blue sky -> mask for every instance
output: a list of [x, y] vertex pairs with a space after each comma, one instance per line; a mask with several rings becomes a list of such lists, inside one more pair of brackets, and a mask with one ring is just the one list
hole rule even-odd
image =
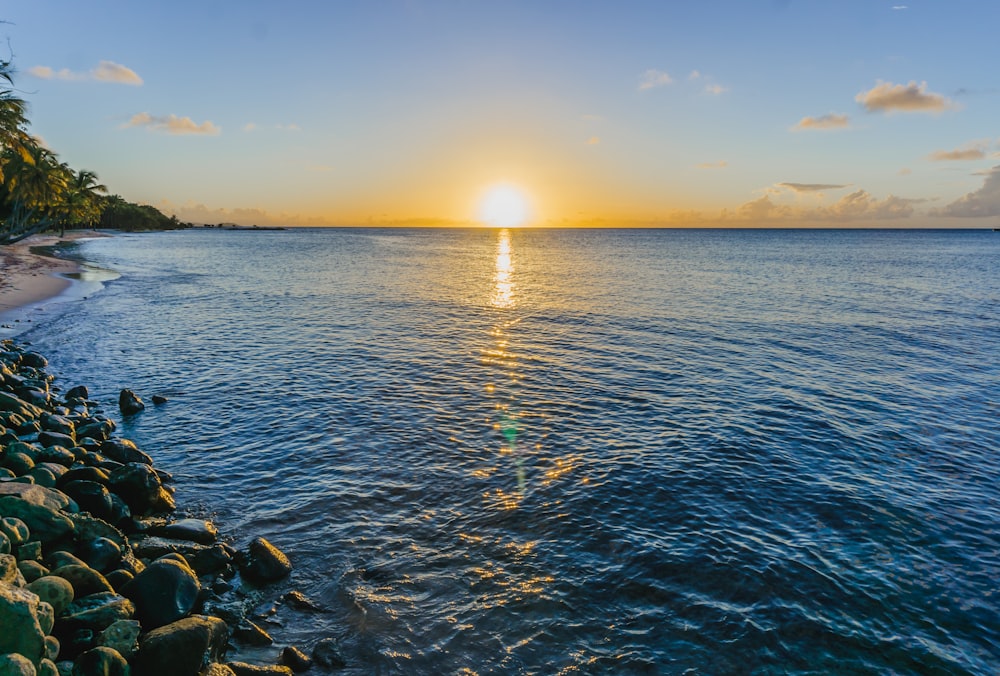
[[489, 186], [503, 181], [521, 190], [536, 224], [914, 227], [995, 227], [1000, 219], [1000, 81], [997, 71], [1000, 3], [960, 0], [815, 2], [764, 0], [686, 2], [478, 1], [185, 2], [157, 3], [35, 0], [3, 8], [0, 15], [17, 71], [16, 87], [31, 105], [32, 130], [71, 167], [93, 169], [114, 192], [200, 222], [232, 221], [265, 224], [468, 223]]

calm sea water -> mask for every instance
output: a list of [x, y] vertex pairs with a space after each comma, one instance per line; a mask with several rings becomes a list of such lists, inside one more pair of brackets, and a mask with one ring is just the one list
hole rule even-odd
[[179, 503], [198, 514], [211, 514], [238, 544], [263, 534], [288, 552], [297, 567], [290, 581], [268, 594], [296, 587], [331, 611], [315, 615], [283, 607], [266, 627], [280, 643], [307, 647], [323, 636], [340, 638], [350, 674], [997, 673], [1000, 661], [1000, 235], [990, 232], [844, 231], [605, 231], [343, 229], [275, 232], [192, 231], [122, 236], [87, 242], [77, 253], [120, 276], [99, 293], [48, 308], [24, 337], [48, 355], [64, 387], [85, 382], [110, 411], [121, 387], [171, 399], [119, 427], [179, 478]]

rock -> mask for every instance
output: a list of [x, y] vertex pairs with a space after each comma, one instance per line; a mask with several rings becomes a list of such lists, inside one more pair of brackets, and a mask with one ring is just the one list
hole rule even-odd
[[98, 518], [106, 520], [110, 518], [113, 505], [110, 492], [103, 484], [92, 481], [79, 480], [69, 482], [61, 486], [60, 490], [75, 501], [79, 507]]
[[105, 576], [110, 585], [115, 589], [113, 590], [120, 592], [124, 585], [135, 578], [132, 572], [120, 568], [108, 572]]
[[119, 400], [119, 407], [122, 414], [126, 416], [132, 415], [144, 410], [145, 406], [141, 399], [132, 391], [128, 389], [124, 389], [120, 391]]
[[62, 614], [74, 600], [74, 589], [70, 582], [62, 577], [51, 575], [46, 575], [29, 583], [27, 588], [38, 596], [40, 600], [47, 602], [52, 606], [57, 616]]
[[[55, 662], [49, 659], [42, 659], [37, 669], [36, 676], [62, 676], [62, 672], [60, 672]], [[67, 673], [71, 675], [71, 665]]]
[[40, 561], [42, 557], [42, 547], [41, 542], [34, 540], [33, 541], [25, 542], [17, 548], [17, 556], [20, 561]]
[[136, 604], [136, 616], [146, 630], [166, 625], [181, 619], [192, 610], [200, 592], [200, 585], [192, 570], [188, 567], [175, 561], [160, 559], [151, 564], [122, 587], [122, 593]]
[[0, 459], [0, 463], [6, 468], [10, 470], [17, 476], [22, 476], [31, 471], [34, 467], [34, 461], [32, 457], [24, 453], [14, 452], [9, 452]]
[[328, 668], [342, 668], [347, 665], [340, 653], [340, 649], [335, 639], [329, 638], [325, 638], [320, 640], [314, 647], [312, 653], [312, 657], [316, 664]]
[[106, 579], [98, 572], [84, 565], [71, 564], [58, 567], [51, 571], [51, 575], [65, 578], [73, 587], [75, 597], [79, 598], [102, 592], [109, 593], [114, 591]]
[[18, 568], [28, 584], [48, 574], [49, 570], [35, 560], [21, 560], [18, 564]]
[[47, 367], [48, 363], [45, 357], [33, 351], [26, 351], [21, 354], [21, 365], [33, 368], [42, 369]]
[[261, 536], [250, 542], [246, 563], [240, 570], [246, 577], [258, 582], [271, 582], [285, 577], [291, 573], [292, 566], [287, 556]]
[[140, 450], [132, 441], [125, 439], [112, 439], [102, 442], [99, 452], [109, 458], [124, 464], [132, 462], [136, 462], [148, 465], [153, 465], [153, 460], [149, 455]]
[[160, 395], [154, 395], [152, 398], [154, 405], [161, 405], [166, 403], [169, 401], [167, 397]]
[[259, 647], [273, 644], [273, 638], [263, 629], [249, 620], [245, 620], [233, 630], [233, 637], [237, 640], [245, 644]]
[[76, 481], [87, 481], [107, 485], [109, 478], [109, 473], [102, 469], [95, 467], [77, 465], [68, 469], [57, 481], [57, 487], [61, 488], [70, 483]]
[[79, 654], [74, 662], [72, 676], [130, 676], [130, 670], [129, 665], [122, 655], [108, 647], [100, 646]]
[[209, 663], [219, 661], [224, 654], [229, 633], [227, 625], [219, 618], [195, 615], [150, 631], [141, 638], [138, 653], [134, 662], [136, 673], [145, 676], [195, 676]]
[[109, 477], [109, 488], [123, 499], [133, 513], [141, 515], [153, 512], [163, 512], [172, 511], [175, 507], [172, 496], [163, 489], [161, 481], [156, 472], [147, 464], [132, 462], [112, 471]]
[[82, 558], [90, 567], [103, 573], [118, 567], [122, 557], [122, 552], [118, 544], [109, 538], [99, 537], [87, 541], [80, 546], [78, 550]]
[[0, 554], [9, 554], [12, 550], [12, 545], [9, 537], [4, 533], [0, 532]]
[[28, 590], [15, 587], [5, 584], [0, 584], [0, 654], [9, 653], [18, 653], [28, 658], [30, 662], [36, 663], [43, 657], [45, 633], [39, 621], [39, 607], [41, 603], [36, 595]]
[[64, 399], [81, 399], [85, 400], [89, 399], [89, 391], [87, 387], [83, 385], [79, 385], [72, 388], [65, 393]]
[[326, 612], [323, 608], [310, 600], [300, 591], [293, 590], [288, 592], [282, 596], [282, 600], [288, 603], [290, 606], [299, 610], [307, 610], [317, 612]]
[[0, 554], [0, 583], [5, 583], [14, 586], [21, 587], [25, 581], [18, 567], [16, 558], [10, 554]]
[[206, 545], [211, 545], [216, 541], [218, 534], [216, 527], [209, 521], [191, 518], [183, 518], [151, 529], [150, 534], [174, 539], [187, 540]]
[[48, 635], [45, 638], [45, 642], [44, 659], [53, 660], [57, 659], [60, 649], [59, 641], [54, 636]]
[[71, 437], [75, 436], [75, 424], [68, 418], [56, 414], [46, 413], [39, 418], [39, 422], [43, 430], [62, 434]]
[[71, 448], [77, 445], [74, 437], [69, 435], [53, 431], [46, 431], [39, 432], [38, 439], [38, 443], [44, 447], [51, 447], [56, 446], [66, 448]]
[[0, 410], [12, 412], [25, 419], [34, 420], [41, 416], [45, 411], [41, 408], [27, 402], [8, 392], [0, 391]]
[[[71, 533], [73, 529], [72, 522], [64, 515], [57, 511], [43, 505], [35, 504], [11, 495], [4, 495], [0, 500], [0, 513], [8, 517], [18, 518], [28, 526], [33, 538], [45, 544], [51, 543]], [[39, 490], [49, 490], [29, 484], [2, 483], [0, 490], [16, 485]]]
[[49, 553], [45, 560], [46, 565], [51, 569], [53, 569], [68, 565], [86, 566], [85, 562], [76, 556], [71, 552], [63, 550], [54, 550]]
[[28, 659], [22, 655], [17, 653], [0, 655], [0, 676], [38, 676], [34, 664]]
[[114, 649], [127, 659], [131, 659], [138, 650], [138, 639], [141, 633], [141, 627], [139, 622], [134, 620], [119, 620], [114, 622], [101, 632], [98, 638], [98, 643], [103, 646]]
[[103, 592], [77, 598], [69, 605], [64, 615], [60, 617], [60, 633], [84, 628], [93, 631], [95, 635], [107, 628], [116, 621], [132, 619], [136, 608], [130, 600], [111, 592]]
[[293, 672], [298, 673], [306, 671], [312, 667], [313, 663], [312, 659], [295, 646], [286, 646], [280, 653], [279, 659], [281, 663], [289, 667]]
[[292, 676], [293, 672], [289, 667], [282, 665], [255, 665], [243, 662], [227, 662], [226, 666], [237, 676]]
[[[55, 511], [62, 510], [72, 512], [78, 511], [76, 505], [66, 496], [57, 490], [32, 485], [11, 483], [0, 483], [0, 498], [11, 496], [34, 505], [43, 506]], [[8, 516], [0, 510], [0, 514]]]
[[109, 438], [113, 432], [115, 428], [112, 422], [107, 420], [97, 420], [77, 427], [76, 432], [77, 440], [92, 439], [99, 441], [103, 441]]

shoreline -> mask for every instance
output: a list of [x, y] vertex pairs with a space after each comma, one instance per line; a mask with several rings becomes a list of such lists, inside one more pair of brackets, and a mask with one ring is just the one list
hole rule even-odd
[[41, 307], [66, 292], [75, 282], [68, 276], [82, 272], [83, 268], [78, 262], [36, 252], [39, 247], [51, 247], [70, 242], [108, 236], [96, 231], [69, 231], [62, 237], [52, 234], [34, 235], [14, 244], [0, 247], [0, 320], [6, 322], [33, 309]]

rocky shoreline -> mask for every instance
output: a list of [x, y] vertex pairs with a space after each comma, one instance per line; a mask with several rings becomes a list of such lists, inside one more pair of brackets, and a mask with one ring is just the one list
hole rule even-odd
[[[276, 597], [273, 583], [289, 576], [293, 566], [284, 554], [261, 537], [240, 551], [220, 539], [215, 524], [199, 518], [174, 518], [173, 478], [132, 442], [115, 436], [115, 424], [80, 385], [60, 394], [44, 357], [7, 339], [0, 344], [0, 675], [211, 676], [296, 673], [308, 670], [334, 670], [344, 666], [335, 642], [327, 638], [311, 648], [311, 656], [294, 646], [284, 646], [276, 664], [260, 665], [225, 658], [244, 647], [273, 644], [264, 626], [280, 604], [308, 613], [324, 612], [297, 590]], [[118, 404], [123, 415], [133, 415], [145, 406], [139, 397], [123, 389]], [[263, 598], [268, 609], [255, 613]]]

